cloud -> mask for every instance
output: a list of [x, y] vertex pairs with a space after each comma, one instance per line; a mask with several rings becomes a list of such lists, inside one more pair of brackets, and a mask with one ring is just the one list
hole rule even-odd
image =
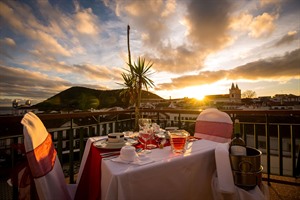
[[249, 35], [255, 38], [258, 38], [263, 36], [266, 37], [270, 35], [274, 30], [275, 29], [274, 20], [278, 17], [275, 15], [271, 15], [267, 13], [263, 13], [262, 15], [255, 17], [251, 23], [250, 22], [250, 27], [249, 27], [251, 31], [250, 31]]
[[275, 29], [276, 28], [274, 22], [277, 19], [278, 15], [272, 15], [268, 13], [264, 13], [255, 17], [247, 12], [242, 12], [231, 18], [231, 22], [230, 27], [234, 30], [245, 32], [248, 32], [249, 37], [257, 38], [266, 37], [270, 35]]
[[170, 83], [163, 83], [158, 85], [157, 90], [174, 90], [193, 86], [202, 85], [213, 83], [218, 81], [221, 79], [226, 78], [226, 75], [228, 72], [224, 70], [219, 70], [221, 71], [205, 71], [198, 73], [200, 74], [193, 75], [189, 75], [183, 76], [176, 78], [170, 79], [173, 81]]
[[49, 56], [47, 57], [41, 57], [40, 52], [33, 52], [37, 59], [36, 60], [32, 60], [24, 61], [22, 64], [31, 68], [39, 69], [41, 71], [48, 72], [55, 71], [61, 74], [70, 74], [75, 75], [75, 74], [80, 77], [84, 80], [87, 79], [92, 80], [90, 79], [102, 81], [113, 80], [117, 81], [121, 80], [121, 76], [122, 70], [119, 68], [113, 67], [109, 68], [109, 67], [90, 64], [78, 64], [70, 65], [62, 61], [58, 61], [54, 58]]
[[200, 50], [213, 51], [221, 49], [225, 45], [231, 40], [229, 34], [230, 15], [229, 14], [232, 8], [232, 6], [229, 1], [220, 1], [216, 0], [208, 1], [202, 1], [194, 0], [188, 5], [188, 9], [186, 19], [189, 31], [188, 36], [191, 42], [195, 43], [199, 46]]
[[231, 9], [231, 4], [227, 1], [200, 1], [194, 0], [186, 6], [188, 7], [183, 19], [187, 28], [187, 32], [182, 45], [175, 47], [171, 44], [159, 47], [158, 49], [160, 56], [159, 58], [152, 57], [148, 55], [155, 63], [154, 68], [164, 71], [167, 71], [175, 73], [183, 73], [189, 71], [195, 71], [201, 69], [203, 66], [203, 62], [208, 55], [221, 49], [231, 42], [231, 39], [228, 32], [229, 24], [229, 13]]
[[0, 47], [1, 45], [0, 52], [0, 56], [3, 56], [1, 60], [0, 59], [0, 64], [3, 63], [5, 58], [9, 58], [9, 59], [13, 60], [13, 56], [8, 52], [11, 51], [16, 52], [16, 45], [15, 41], [11, 38], [5, 37], [7, 38], [1, 39], [0, 40]]
[[89, 35], [97, 35], [100, 31], [98, 26], [97, 25], [97, 16], [93, 14], [92, 9], [90, 8], [77, 12], [75, 15], [75, 18], [76, 28], [79, 33]]
[[[137, 38], [141, 39], [142, 44], [136, 43], [143, 47], [138, 47], [143, 53], [146, 58], [154, 62], [153, 68], [159, 71], [164, 71], [181, 74], [188, 71], [198, 70], [202, 68], [204, 60], [209, 54], [217, 51], [225, 47], [231, 40], [229, 33], [229, 14], [232, 8], [230, 1], [220, 1], [216, 0], [210, 1], [202, 1], [194, 0], [181, 2], [173, 0], [165, 1], [161, 0], [151, 1], [144, 1], [136, 0], [130, 1], [117, 0], [113, 1], [105, 1], [105, 4], [115, 11], [116, 15], [125, 20], [122, 21], [128, 21], [131, 27], [131, 40]], [[131, 50], [135, 48], [135, 42], [131, 47]]]
[[50, 56], [44, 56], [44, 54], [42, 52], [38, 51], [34, 51], [36, 59], [32, 59], [28, 60], [22, 62], [23, 65], [29, 67], [27, 68], [35, 69], [40, 71], [47, 72], [55, 71], [58, 73], [68, 74], [72, 73], [72, 66], [69, 65], [62, 61], [58, 61], [58, 60]]
[[89, 79], [99, 80], [101, 81], [114, 80], [118, 81], [122, 80], [121, 74], [122, 72], [122, 70], [118, 68], [109, 68], [105, 66], [99, 66], [88, 64], [83, 64], [79, 65], [74, 65], [72, 70], [72, 74], [74, 72], [84, 76]]
[[0, 72], [1, 70], [0, 79], [1, 79], [0, 86], [1, 96], [4, 96], [14, 98], [35, 99], [44, 100], [70, 87], [75, 86], [80, 86], [97, 89], [108, 89], [107, 87], [99, 85], [93, 84], [74, 84], [61, 78], [48, 76], [39, 72], [34, 71], [30, 71], [23, 69], [0, 65]]
[[18, 35], [20, 34], [25, 36], [29, 39], [36, 42], [36, 47], [43, 47], [42, 50], [54, 54], [69, 56], [71, 55], [69, 51], [58, 42], [58, 40], [47, 32], [47, 27], [40, 23], [36, 17], [32, 14], [33, 12], [30, 7], [26, 6], [25, 4], [21, 4], [15, 1], [11, 1], [7, 4], [0, 2], [1, 11], [0, 16], [4, 19], [5, 23], [10, 26], [13, 31]]
[[250, 27], [250, 23], [251, 24], [253, 20], [253, 17], [249, 12], [245, 11], [247, 12], [243, 12], [236, 14], [238, 15], [232, 16], [230, 20], [231, 20], [230, 27], [231, 28], [234, 30], [241, 31], [249, 31]]
[[0, 19], [3, 18], [3, 23], [9, 27], [17, 35], [24, 36], [31, 41], [31, 46], [26, 48], [38, 50], [45, 55], [51, 55], [59, 57], [70, 57], [79, 54], [85, 53], [85, 50], [82, 46], [81, 42], [84, 43], [85, 39], [80, 39], [80, 37], [96, 37], [99, 35], [100, 31], [99, 21], [97, 17], [93, 12], [91, 8], [83, 9], [79, 7], [76, 8], [76, 12], [69, 13], [59, 10], [59, 6], [52, 5], [47, 1], [37, 1], [35, 8], [36, 10], [26, 4], [19, 1], [9, 1], [5, 2], [0, 2], [0, 6], [1, 10], [0, 15]]
[[[39, 94], [39, 90], [32, 86], [35, 79], [42, 77], [48, 82], [56, 81], [64, 88], [83, 82], [88, 86], [104, 88], [115, 87], [114, 82], [120, 82], [121, 67], [125, 67], [127, 59], [126, 32], [127, 23], [131, 26], [130, 35], [131, 52], [133, 62], [139, 55], [154, 62], [153, 69], [159, 73], [169, 76], [158, 81], [169, 80], [170, 76], [178, 76], [167, 83], [157, 85], [161, 88], [178, 88], [196, 85], [213, 83], [223, 79], [248, 79], [253, 80], [275, 78], [284, 79], [292, 76], [287, 73], [287, 69], [277, 66], [281, 61], [289, 65], [284, 55], [262, 60], [258, 59], [295, 48], [297, 39], [299, 35], [295, 22], [296, 1], [266, 0], [257, 1], [203, 0], [189, 0], [185, 1], [173, 0], [108, 0], [85, 2], [74, 0], [67, 4], [49, 0], [21, 1], [1, 0], [0, 5], [0, 21], [2, 29], [0, 39], [1, 46], [0, 51], [0, 65], [4, 67], [9, 66], [16, 75], [17, 88], [12, 81], [8, 82], [12, 85], [12, 94], [21, 95], [20, 88], [24, 87], [24, 95], [33, 90], [32, 96]], [[58, 91], [59, 86], [55, 87], [41, 85], [41, 95], [46, 96], [42, 93], [50, 93], [47, 88], [51, 87]], [[3, 82], [1, 89], [6, 87], [5, 94], [9, 95], [10, 84]], [[22, 75], [33, 77], [32, 71], [41, 73], [37, 77], [27, 80]], [[286, 32], [293, 30], [281, 38], [274, 39]], [[252, 71], [260, 74], [257, 79], [252, 75]], [[1, 77], [13, 80], [13, 76], [8, 77], [2, 73]], [[204, 62], [211, 58], [215, 58], [214, 62]], [[279, 6], [282, 2], [283, 7], [280, 13]], [[211, 69], [224, 69], [216, 72]], [[225, 70], [238, 65], [235, 69]], [[22, 86], [22, 82], [29, 87]]]
[[168, 31], [167, 22], [174, 12], [176, 7], [176, 1], [172, 0], [165, 1], [161, 0], [151, 1], [129, 0], [116, 0], [115, 8], [115, 12], [117, 16], [124, 17], [129, 20], [130, 24], [134, 29], [132, 30], [137, 30], [142, 37], [144, 43], [150, 46], [155, 46], [160, 44]]
[[268, 59], [259, 60], [254, 62], [248, 63], [242, 66], [240, 66], [230, 71], [228, 78], [231, 79], [248, 79], [252, 80], [267, 79], [294, 78], [300, 75], [300, 70], [299, 66], [300, 60], [300, 49], [298, 49], [287, 53], [282, 56], [272, 57]]
[[0, 85], [1, 94], [4, 96], [14, 97], [31, 98], [38, 98], [49, 97], [50, 95], [67, 88], [72, 85], [70, 83], [62, 79], [58, 78], [50, 77], [44, 74], [37, 72], [30, 71], [22, 69], [5, 66], [0, 65], [0, 69], [2, 73], [0, 75], [1, 82]]
[[7, 37], [3, 39], [0, 39], [0, 44], [3, 45], [10, 46], [11, 47], [15, 47], [16, 45], [15, 41], [11, 38], [7, 38]]
[[[38, 31], [34, 32], [32, 32], [30, 33], [32, 38], [39, 38], [39, 41], [41, 46], [37, 46], [37, 49], [46, 53], [44, 54], [49, 53], [53, 55], [55, 55], [56, 54], [61, 56], [61, 55], [69, 57], [71, 55], [70, 51], [69, 51], [65, 48], [54, 38], [50, 35], [44, 32]], [[46, 49], [44, 48], [45, 46], [49, 48]]]
[[266, 59], [260, 60], [242, 65], [230, 70], [210, 71], [203, 71], [198, 74], [194, 75], [183, 76], [176, 78], [172, 79], [172, 83], [163, 83], [158, 85], [157, 90], [171, 90], [200, 85], [209, 84], [225, 79], [237, 80], [237, 79], [260, 80], [275, 80], [284, 79], [299, 78], [300, 72], [299, 64], [300, 62], [300, 49], [297, 49], [282, 56], [272, 57]]
[[279, 4], [280, 2], [280, 0], [260, 0], [260, 5], [263, 7], [267, 5], [274, 4]]
[[282, 45], [286, 45], [289, 44], [294, 41], [297, 40], [297, 33], [298, 35], [297, 31], [290, 31], [279, 40], [276, 42], [274, 46], [277, 47]]

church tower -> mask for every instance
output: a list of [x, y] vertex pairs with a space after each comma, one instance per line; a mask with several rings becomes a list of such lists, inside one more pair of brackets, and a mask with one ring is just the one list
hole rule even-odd
[[230, 102], [239, 103], [241, 102], [241, 91], [238, 86], [237, 83], [235, 87], [234, 83], [232, 83], [231, 88], [229, 90], [229, 98]]

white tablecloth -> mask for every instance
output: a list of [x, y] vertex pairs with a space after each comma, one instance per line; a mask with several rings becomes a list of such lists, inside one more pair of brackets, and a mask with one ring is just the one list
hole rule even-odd
[[102, 200], [148, 200], [146, 199], [153, 200], [174, 200], [213, 199], [211, 187], [211, 182], [213, 174], [216, 168], [215, 162], [214, 151], [217, 144], [218, 143], [206, 140], [200, 140], [190, 144], [190, 149], [183, 155], [172, 153], [170, 147], [166, 147], [163, 149], [154, 149], [149, 155], [155, 162], [142, 166], [119, 163], [108, 160], [102, 161], [102, 178], [101, 182]]
[[[169, 146], [162, 149], [154, 149], [149, 155], [154, 162], [146, 165], [135, 165], [116, 162], [109, 160], [102, 160], [101, 165], [101, 176], [93, 175], [94, 173], [87, 173], [88, 180], [92, 182], [100, 180], [99, 177], [101, 177], [101, 184], [94, 185], [94, 187], [88, 186], [90, 194], [96, 194], [94, 196], [101, 193], [101, 200], [133, 200], [137, 199], [150, 200], [184, 200], [203, 199], [208, 200], [213, 199], [213, 193], [221, 193], [222, 187], [218, 186], [222, 181], [216, 178], [215, 150], [218, 143], [202, 139], [198, 141], [193, 142], [185, 154], [173, 154]], [[269, 194], [266, 186], [260, 191], [257, 186], [254, 190], [246, 191], [236, 187], [231, 180], [231, 184], [235, 189], [229, 194], [233, 197], [228, 199], [256, 199], [260, 195], [262, 199], [269, 199]], [[93, 142], [102, 137], [95, 137], [88, 140], [85, 149], [78, 176], [77, 183], [79, 183]], [[97, 151], [91, 163], [98, 163]], [[90, 165], [92, 170], [100, 170], [100, 165], [93, 167], [95, 165]], [[222, 161], [218, 166], [226, 168], [226, 163]], [[231, 175], [230, 165], [227, 162], [227, 169]], [[87, 189], [83, 188], [83, 195], [86, 195]], [[83, 180], [84, 186], [86, 181]], [[223, 181], [226, 186], [227, 182]], [[215, 187], [213, 191], [211, 187]], [[223, 159], [229, 159], [228, 157]], [[223, 160], [221, 157], [219, 160]]]

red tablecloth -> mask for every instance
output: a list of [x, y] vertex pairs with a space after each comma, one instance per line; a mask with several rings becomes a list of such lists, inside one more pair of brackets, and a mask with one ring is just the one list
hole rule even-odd
[[[85, 164], [81, 179], [78, 185], [75, 197], [75, 199], [81, 200], [84, 199], [101, 199], [101, 191], [94, 188], [100, 188], [101, 180], [101, 163], [102, 159], [100, 155], [101, 150], [97, 148], [92, 145], [91, 146], [87, 160]], [[95, 170], [95, 169], [99, 169], [100, 170]]]

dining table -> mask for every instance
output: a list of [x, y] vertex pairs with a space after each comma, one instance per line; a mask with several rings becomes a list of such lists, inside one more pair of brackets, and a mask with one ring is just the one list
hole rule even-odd
[[120, 149], [105, 149], [92, 145], [97, 141], [107, 136], [100, 136], [98, 137], [92, 137], [88, 139], [85, 148], [76, 182], [78, 183], [75, 199], [127, 200], [184, 200], [204, 199], [207, 200], [213, 199], [212, 184], [212, 178], [216, 169], [215, 158], [215, 149], [218, 143], [213, 141], [202, 139], [193, 140], [187, 143], [186, 151], [183, 154], [173, 153], [169, 145], [165, 145], [165, 147], [152, 149], [150, 153], [146, 155], [146, 162], [134, 163], [117, 162], [119, 158], [114, 157], [106, 159], [100, 154], [104, 152], [119, 151]]

